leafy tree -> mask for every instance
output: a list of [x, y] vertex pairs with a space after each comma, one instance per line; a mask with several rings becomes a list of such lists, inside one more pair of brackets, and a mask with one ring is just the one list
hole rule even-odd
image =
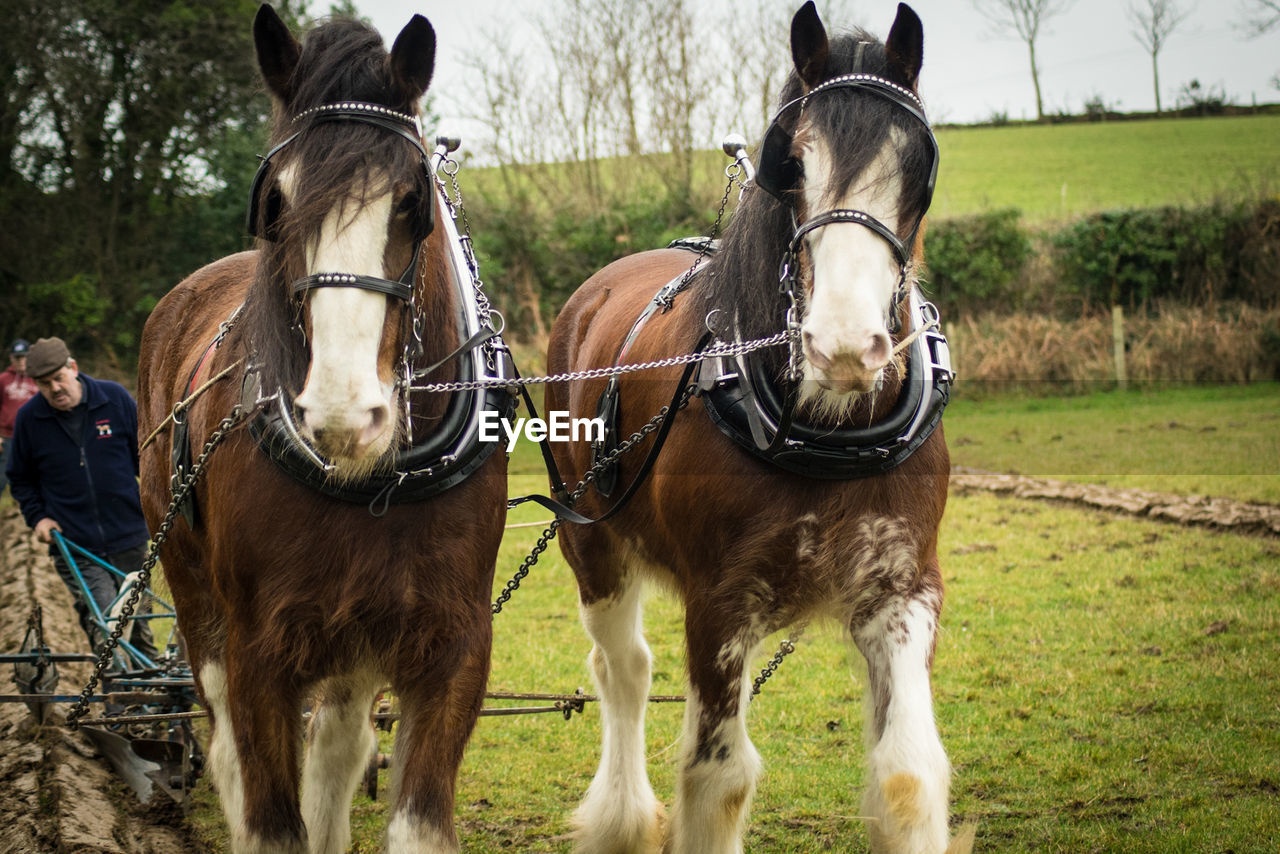
[[[94, 351], [127, 372], [145, 316], [158, 297], [194, 267], [241, 247], [244, 198], [270, 110], [258, 80], [250, 31], [257, 0], [10, 0], [17, 5], [0, 34], [0, 255], [0, 338], [60, 334], [84, 356]], [[284, 15], [294, 19], [297, 13], [285, 4]]]

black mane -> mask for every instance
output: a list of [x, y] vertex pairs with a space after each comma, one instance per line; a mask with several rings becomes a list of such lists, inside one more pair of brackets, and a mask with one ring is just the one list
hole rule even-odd
[[[721, 248], [700, 278], [706, 313], [719, 309], [711, 324], [719, 337], [732, 337], [735, 314], [744, 340], [763, 337], [782, 331], [787, 304], [778, 291], [778, 268], [795, 226], [790, 207], [757, 188], [746, 193], [721, 241]], [[842, 153], [835, 161], [831, 195], [840, 195], [867, 167], [882, 147], [891, 129], [896, 127], [910, 139], [920, 138], [917, 144], [909, 145], [902, 165], [904, 195], [900, 202], [900, 223], [912, 222], [923, 212], [931, 160], [920, 123], [888, 99], [854, 89], [842, 88], [824, 93], [805, 104], [803, 115], [815, 134], [827, 140], [830, 150]], [[861, 70], [910, 88], [909, 83], [888, 59], [884, 44], [863, 30], [832, 37], [824, 80], [853, 72], [857, 42], [866, 42]], [[805, 89], [794, 69], [780, 93], [779, 108], [802, 95]], [[776, 370], [784, 361], [785, 348], [772, 348], [765, 357]], [[799, 111], [793, 110], [787, 129], [794, 132]]]

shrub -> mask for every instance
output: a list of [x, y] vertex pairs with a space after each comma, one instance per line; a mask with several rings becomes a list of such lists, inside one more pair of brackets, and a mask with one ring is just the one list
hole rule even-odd
[[1000, 304], [1007, 307], [1019, 307], [1024, 290], [1016, 286], [1032, 253], [1031, 242], [1020, 224], [1020, 213], [1015, 209], [1007, 209], [931, 224], [926, 234], [925, 251], [928, 283], [942, 309], [968, 313]]
[[1216, 205], [1199, 208], [1167, 208], [1115, 211], [1096, 214], [1063, 228], [1052, 238], [1062, 286], [1079, 297], [1084, 307], [1118, 304], [1134, 309], [1145, 308], [1158, 300], [1174, 300], [1189, 304], [1211, 304], [1220, 298], [1251, 301], [1265, 307], [1276, 305], [1280, 298], [1280, 200], [1266, 200], [1252, 204]]
[[1192, 79], [1181, 87], [1177, 99], [1177, 105], [1185, 115], [1204, 116], [1223, 114], [1232, 103], [1220, 83], [1218, 86], [1203, 87], [1197, 79]]

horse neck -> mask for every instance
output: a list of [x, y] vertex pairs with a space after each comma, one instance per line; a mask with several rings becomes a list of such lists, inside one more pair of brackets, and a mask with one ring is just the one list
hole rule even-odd
[[720, 312], [713, 320], [714, 332], [721, 338], [731, 337], [736, 333], [747, 339], [764, 337], [781, 331], [785, 316], [785, 302], [777, 294], [777, 272], [791, 235], [792, 221], [787, 209], [758, 190], [747, 195], [727, 227], [718, 253], [708, 265], [703, 281], [707, 283], [707, 295], [698, 317], [699, 322], [712, 311]]

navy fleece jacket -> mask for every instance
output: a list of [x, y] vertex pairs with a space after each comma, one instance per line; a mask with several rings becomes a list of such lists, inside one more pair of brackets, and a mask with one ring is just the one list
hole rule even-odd
[[80, 372], [86, 409], [79, 441], [70, 436], [51, 405], [39, 393], [18, 410], [7, 471], [11, 489], [29, 526], [34, 527], [44, 517], [54, 518], [61, 526], [64, 536], [91, 551], [104, 555], [126, 550], [146, 542], [149, 535], [141, 509], [138, 482], [137, 405], [126, 389], [114, 382], [94, 379]]

